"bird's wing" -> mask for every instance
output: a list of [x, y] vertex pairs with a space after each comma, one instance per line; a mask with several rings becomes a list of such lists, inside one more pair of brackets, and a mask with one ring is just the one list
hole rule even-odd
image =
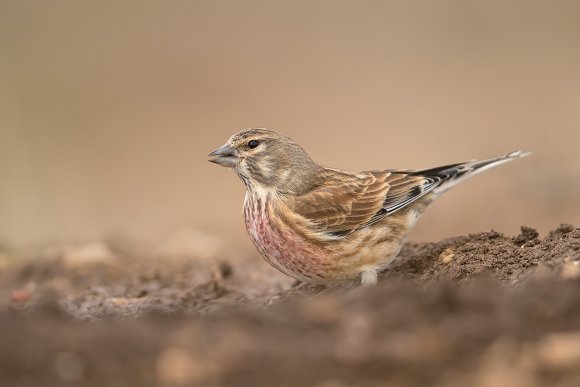
[[303, 195], [295, 198], [293, 208], [295, 212], [309, 220], [325, 232], [337, 235], [345, 235], [357, 229], [371, 224], [408, 205], [432, 190], [439, 183], [438, 179], [426, 176], [416, 175], [409, 171], [373, 171], [354, 174], [327, 169], [321, 175], [321, 184]]
[[295, 198], [293, 210], [319, 227], [324, 232], [335, 235], [345, 235], [359, 229], [370, 225], [408, 206], [429, 193], [438, 195], [463, 180], [489, 168], [529, 154], [518, 150], [499, 157], [481, 161], [475, 160], [416, 171], [387, 170], [383, 171], [372, 171], [355, 174], [328, 169], [322, 172], [320, 178], [321, 184], [303, 195]]

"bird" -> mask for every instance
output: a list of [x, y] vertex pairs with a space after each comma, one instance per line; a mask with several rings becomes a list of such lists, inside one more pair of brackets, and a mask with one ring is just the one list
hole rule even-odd
[[388, 268], [398, 254], [410, 230], [426, 208], [441, 194], [460, 182], [485, 170], [529, 154], [521, 151], [514, 151], [498, 157], [480, 161], [473, 160], [426, 169], [415, 170], [382, 169], [354, 173], [322, 166], [313, 161], [306, 151], [289, 137], [274, 130], [262, 128], [249, 128], [232, 135], [224, 145], [209, 154], [209, 161], [234, 170], [246, 187], [243, 210], [244, 222], [249, 236], [258, 251], [267, 262], [281, 272], [299, 281], [319, 285], [353, 284], [367, 286], [377, 284], [379, 273]]

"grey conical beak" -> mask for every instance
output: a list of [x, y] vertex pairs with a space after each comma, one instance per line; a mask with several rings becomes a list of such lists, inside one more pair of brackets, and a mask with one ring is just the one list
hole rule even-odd
[[239, 159], [235, 154], [235, 150], [226, 144], [221, 147], [215, 150], [208, 155], [208, 157], [213, 157], [209, 161], [225, 167], [233, 167], [238, 164]]

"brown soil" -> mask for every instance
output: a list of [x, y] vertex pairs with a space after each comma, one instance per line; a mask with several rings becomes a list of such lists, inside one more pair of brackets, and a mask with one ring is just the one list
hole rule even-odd
[[137, 258], [120, 247], [106, 250], [102, 245], [77, 250], [57, 251], [31, 260], [0, 258], [0, 386], [187, 386], [482, 386], [580, 386], [580, 229], [563, 225], [542, 240], [534, 230], [523, 226], [521, 235], [511, 238], [492, 231], [425, 244], [408, 243], [395, 263], [384, 274], [377, 288], [329, 291], [284, 281], [254, 256], [238, 252], [239, 257], [191, 257]]

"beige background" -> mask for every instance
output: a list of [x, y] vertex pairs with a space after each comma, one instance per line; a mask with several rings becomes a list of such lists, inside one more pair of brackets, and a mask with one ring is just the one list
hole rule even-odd
[[413, 238], [427, 240], [493, 228], [513, 235], [523, 223], [546, 231], [563, 221], [580, 224], [580, 164], [577, 154], [580, 136], [580, 2], [528, 1], [153, 1], [0, 1], [0, 241], [14, 245], [99, 238], [115, 234], [143, 240], [160, 237], [182, 227], [200, 227], [247, 245], [241, 215], [243, 186], [231, 172], [206, 162], [206, 155], [239, 129], [254, 126], [276, 128], [296, 139], [321, 163], [342, 169], [417, 168], [501, 154], [518, 148], [534, 151], [534, 156], [485, 173], [442, 197], [417, 225]]

